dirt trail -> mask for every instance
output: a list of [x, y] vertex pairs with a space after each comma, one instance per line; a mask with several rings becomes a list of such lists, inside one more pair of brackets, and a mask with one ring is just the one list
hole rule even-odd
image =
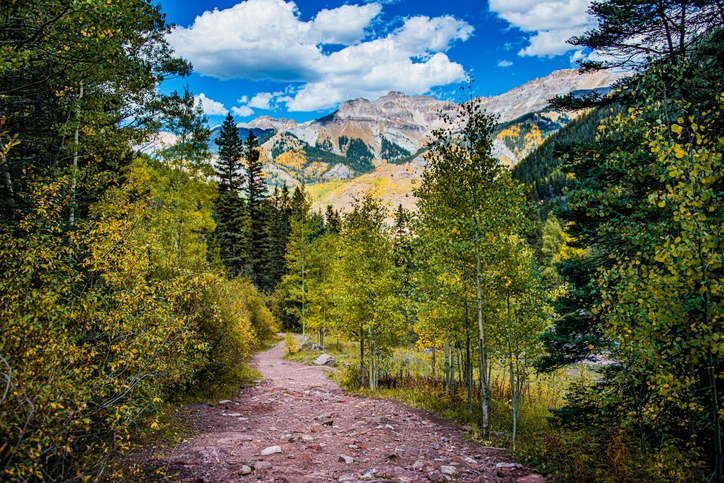
[[[170, 474], [178, 473], [177, 481], [198, 483], [227, 482], [280, 482], [298, 483], [343, 481], [393, 481], [401, 483], [440, 481], [522, 483], [538, 483], [546, 480], [509, 461], [500, 450], [480, 446], [464, 439], [461, 430], [439, 420], [432, 415], [393, 401], [347, 395], [324, 374], [331, 369], [324, 366], [311, 366], [283, 360], [283, 342], [273, 348], [256, 356], [254, 362], [265, 378], [261, 384], [244, 389], [234, 401], [192, 408], [194, 424], [200, 435], [158, 455], [153, 464], [166, 466]], [[273, 446], [282, 451], [263, 456], [262, 451]]]

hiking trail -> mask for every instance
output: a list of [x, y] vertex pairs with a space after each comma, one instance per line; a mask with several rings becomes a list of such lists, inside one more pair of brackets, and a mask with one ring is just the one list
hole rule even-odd
[[193, 426], [199, 435], [176, 446], [156, 452], [153, 465], [167, 467], [167, 474], [178, 474], [174, 481], [191, 483], [244, 482], [291, 483], [386, 481], [403, 483], [454, 481], [458, 482], [543, 483], [547, 480], [505, 457], [504, 450], [481, 446], [464, 438], [464, 430], [451, 425], [430, 414], [410, 407], [397, 401], [349, 395], [327, 377], [326, 372], [334, 369], [324, 366], [311, 366], [283, 359], [283, 341], [269, 350], [256, 354], [252, 363], [263, 375], [263, 382], [244, 388], [234, 400], [211, 405], [194, 405], [189, 407]]

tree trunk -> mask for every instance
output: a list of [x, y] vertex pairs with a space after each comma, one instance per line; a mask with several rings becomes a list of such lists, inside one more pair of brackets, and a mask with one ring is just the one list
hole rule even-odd
[[483, 434], [483, 439], [487, 440], [489, 437], [489, 379], [486, 373], [486, 364], [483, 347], [483, 340], [479, 340], [479, 357], [480, 375], [482, 395], [482, 400], [481, 404], [482, 408], [482, 421], [481, 430]]
[[449, 379], [450, 381], [449, 358], [449, 333], [446, 328], [445, 335], [445, 388], [449, 393], [450, 384]]
[[432, 380], [432, 385], [434, 389], [436, 386], [436, 382], [435, 378], [436, 374], [435, 375], [436, 357], [436, 352], [435, 348], [432, 348], [432, 376], [431, 374]]
[[362, 329], [360, 331], [360, 386], [364, 388], [365, 382], [365, 377], [364, 354], [364, 333]]
[[372, 327], [371, 321], [368, 325], [369, 345], [369, 377], [368, 375], [369, 381], [370, 390], [375, 390], [375, 385], [374, 370], [376, 361], [375, 360], [374, 347], [372, 335]]
[[483, 395], [482, 402], [482, 423], [481, 427], [483, 435], [483, 439], [487, 440], [489, 437], [489, 378], [487, 377], [485, 347], [485, 336], [483, 316], [482, 295], [480, 238], [476, 222], [475, 235], [476, 276], [476, 299], [478, 322], [480, 359], [479, 357], [481, 379]]
[[507, 332], [509, 366], [510, 375], [509, 373], [511, 396], [511, 402], [513, 417], [512, 440], [514, 449], [515, 447], [517, 432], [517, 422], [518, 416], [517, 409], [517, 387], [513, 359], [512, 334], [512, 324], [510, 304], [510, 296], [509, 292], [506, 296], [507, 318], [508, 331]]
[[450, 367], [451, 371], [450, 376], [450, 392], [451, 398], [455, 398], [455, 377], [456, 373], [455, 368], [455, 341], [453, 340], [450, 353]]
[[74, 226], [76, 211], [75, 207], [76, 197], [76, 185], [78, 162], [79, 129], [80, 119], [80, 101], [83, 97], [83, 84], [81, 80], [78, 100], [76, 106], [76, 127], [74, 135], [74, 150], [71, 187], [71, 198], [69, 220], [69, 226], [72, 227]]
[[[301, 278], [302, 300], [301, 314], [302, 326], [302, 348], [306, 341], [306, 335], [305, 328], [306, 330], [305, 321], [305, 257], [304, 250], [302, 247], [301, 252], [302, 259], [301, 272]], [[302, 228], [302, 234], [304, 231]]]
[[472, 392], [473, 388], [472, 379], [472, 367], [471, 356], [470, 339], [468, 306], [466, 300], [466, 346], [465, 369], [465, 374], [467, 393], [467, 410], [468, 416], [472, 416]]

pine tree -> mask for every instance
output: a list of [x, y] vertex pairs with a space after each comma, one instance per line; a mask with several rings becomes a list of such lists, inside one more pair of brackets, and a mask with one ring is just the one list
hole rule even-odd
[[240, 140], [233, 116], [229, 112], [222, 125], [219, 138], [214, 141], [219, 147], [219, 159], [215, 171], [219, 179], [218, 190], [219, 195], [214, 208], [214, 219], [216, 223], [215, 238], [219, 251], [221, 261], [231, 276], [236, 277], [242, 273], [246, 262], [246, 253], [245, 248], [246, 238], [245, 206], [240, 192], [243, 181], [243, 175], [241, 171], [241, 159], [243, 152], [243, 144]]
[[291, 215], [291, 201], [288, 188], [285, 183], [281, 189], [275, 188], [274, 194], [272, 198], [272, 211], [271, 215], [269, 263], [269, 284], [273, 289], [280, 283], [287, 270], [285, 255], [291, 229], [290, 221]]
[[249, 232], [247, 242], [247, 254], [248, 258], [247, 273], [253, 284], [261, 290], [270, 290], [267, 276], [269, 244], [269, 212], [267, 200], [267, 189], [262, 172], [262, 165], [257, 137], [250, 131], [244, 147], [244, 153], [246, 165], [246, 182], [244, 188], [246, 197]]
[[219, 180], [219, 191], [232, 190], [237, 191], [241, 189], [243, 182], [243, 175], [241, 172], [241, 159], [243, 155], [243, 143], [240, 138], [232, 114], [228, 113], [220, 128], [219, 136], [214, 142], [219, 147], [218, 154], [218, 162], [215, 170]]
[[341, 232], [342, 226], [342, 221], [338, 211], [334, 209], [332, 205], [327, 205], [325, 215], [325, 227], [327, 231], [338, 234]]

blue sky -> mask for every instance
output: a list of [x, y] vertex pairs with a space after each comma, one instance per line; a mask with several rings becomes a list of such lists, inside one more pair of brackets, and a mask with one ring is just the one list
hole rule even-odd
[[344, 100], [361, 97], [373, 100], [391, 90], [452, 100], [468, 75], [474, 78], [475, 95], [498, 95], [529, 80], [547, 75], [553, 70], [574, 67], [576, 60], [586, 55], [564, 41], [596, 25], [586, 13], [590, 0], [491, 0], [487, 1], [393, 0], [368, 1], [360, 0], [216, 0], [212, 1], [166, 0], [161, 4], [168, 21], [177, 25], [168, 40], [176, 52], [192, 62], [195, 71], [189, 79], [167, 81], [160, 89], [165, 92], [182, 88], [187, 82], [203, 104], [211, 125], [219, 124], [227, 111], [232, 111], [237, 121], [247, 121], [261, 115], [291, 118], [301, 122], [330, 113]]

